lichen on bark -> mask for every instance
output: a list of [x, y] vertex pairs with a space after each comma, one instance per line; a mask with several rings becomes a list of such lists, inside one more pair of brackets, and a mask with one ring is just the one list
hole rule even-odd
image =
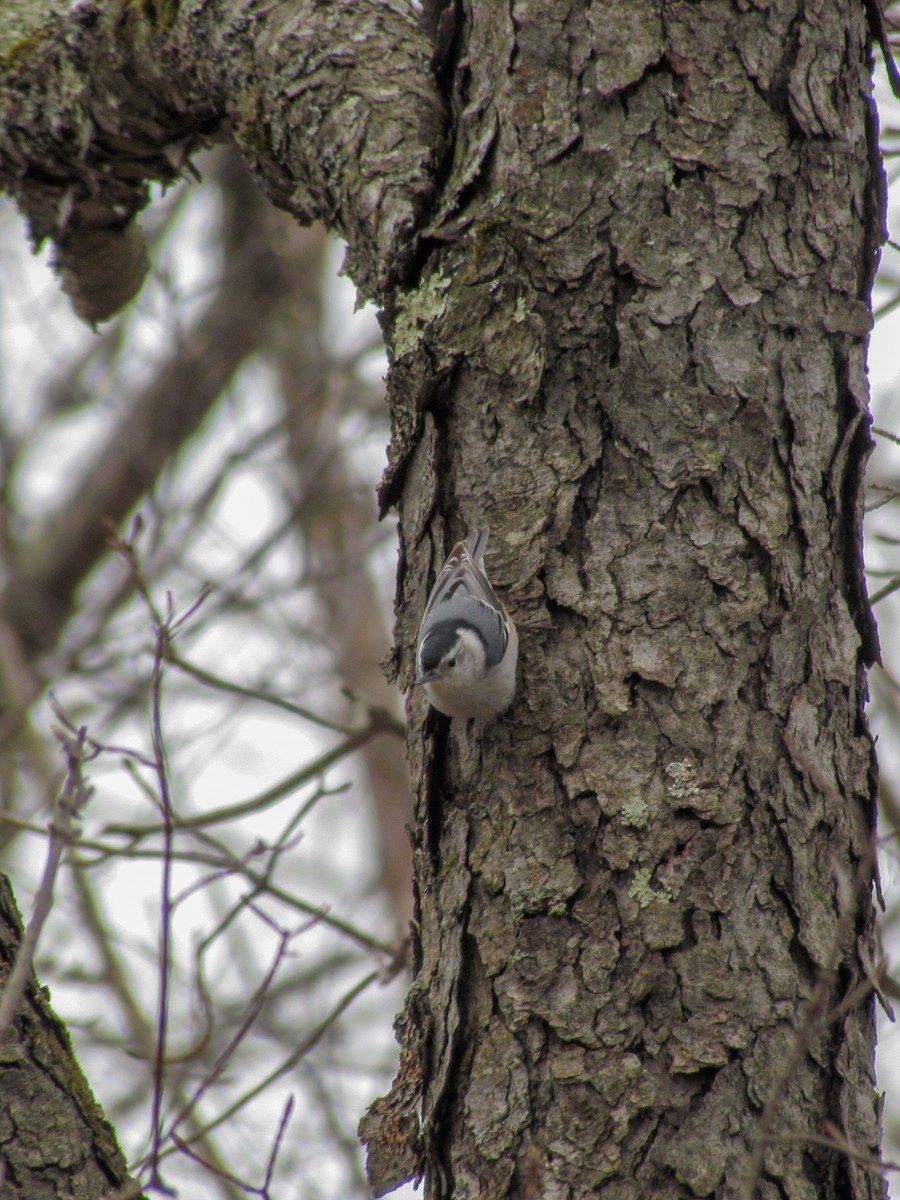
[[407, 271], [416, 246], [414, 234], [429, 203], [433, 173], [442, 153], [443, 113], [429, 71], [428, 48], [411, 11], [389, 1], [260, 5], [256, 0], [159, 7], [122, 0], [83, 0], [64, 12], [46, 7], [38, 12], [6, 56], [2, 83], [5, 103], [0, 131], [0, 187], [13, 194], [30, 223], [34, 242], [54, 241], [58, 267], [77, 311], [90, 322], [107, 318], [139, 289], [146, 266], [133, 218], [147, 204], [149, 182], [171, 183], [185, 169], [193, 150], [208, 140], [235, 135], [269, 198], [304, 222], [317, 217], [342, 232], [352, 247], [347, 266], [364, 295], [378, 297]]

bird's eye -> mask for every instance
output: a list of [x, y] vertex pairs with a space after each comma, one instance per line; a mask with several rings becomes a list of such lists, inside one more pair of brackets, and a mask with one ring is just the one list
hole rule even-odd
[[447, 661], [447, 667], [451, 669], [455, 667], [457, 662], [456, 655]]

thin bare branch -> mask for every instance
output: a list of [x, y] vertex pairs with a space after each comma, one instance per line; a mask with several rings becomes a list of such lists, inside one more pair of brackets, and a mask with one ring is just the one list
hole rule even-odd
[[50, 834], [44, 871], [24, 937], [0, 1000], [0, 1036], [14, 1019], [28, 983], [32, 976], [34, 957], [41, 932], [52, 908], [55, 883], [64, 851], [77, 837], [75, 821], [94, 790], [84, 780], [83, 767], [95, 754], [86, 748], [87, 738], [86, 731], [83, 727], [73, 735], [68, 731], [59, 729], [55, 731], [67, 761], [65, 781], [54, 806], [54, 814], [49, 829]]

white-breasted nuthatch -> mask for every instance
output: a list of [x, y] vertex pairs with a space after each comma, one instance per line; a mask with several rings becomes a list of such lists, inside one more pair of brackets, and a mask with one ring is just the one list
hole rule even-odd
[[498, 599], [484, 571], [483, 558], [489, 532], [487, 527], [470, 531], [466, 540], [455, 545], [438, 576], [427, 603], [419, 630], [416, 659], [417, 673], [416, 684], [422, 684], [431, 705], [448, 716], [463, 718], [487, 718], [503, 712], [511, 703], [515, 694], [518, 641], [515, 625]]

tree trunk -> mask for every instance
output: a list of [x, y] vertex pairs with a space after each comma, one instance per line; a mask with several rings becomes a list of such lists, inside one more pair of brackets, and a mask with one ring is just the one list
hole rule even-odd
[[[0, 1045], [0, 1145], [0, 1193], [11, 1200], [62, 1197], [72, 1200], [95, 1200], [126, 1188], [129, 1200], [137, 1200], [142, 1190], [129, 1182], [126, 1164], [113, 1132], [96, 1102], [74, 1056], [66, 1029], [50, 1007], [48, 994], [31, 979], [14, 1025], [4, 1031]], [[24, 933], [15, 901], [7, 882], [0, 876], [0, 978], [7, 979]]]
[[406, 1045], [425, 1054], [424, 1145], [428, 1197], [830, 1197], [880, 1197], [884, 1184], [863, 1158], [879, 1154], [879, 1108], [873, 1085], [872, 846], [875, 777], [863, 669], [878, 654], [861, 569], [861, 475], [870, 447], [865, 360], [869, 292], [882, 233], [882, 194], [864, 13], [858, 3], [738, 9], [710, 3], [536, 7], [473, 3], [464, 18], [453, 81], [455, 164], [419, 290], [393, 306], [395, 455], [382, 498], [399, 500], [407, 564], [398, 603], [403, 682], [409, 682], [417, 619], [445, 552], [472, 525], [493, 526], [487, 564], [520, 626], [520, 691], [512, 711], [489, 727], [426, 718], [422, 697], [413, 696], [410, 753], [418, 791], [419, 968], [407, 1014]]

